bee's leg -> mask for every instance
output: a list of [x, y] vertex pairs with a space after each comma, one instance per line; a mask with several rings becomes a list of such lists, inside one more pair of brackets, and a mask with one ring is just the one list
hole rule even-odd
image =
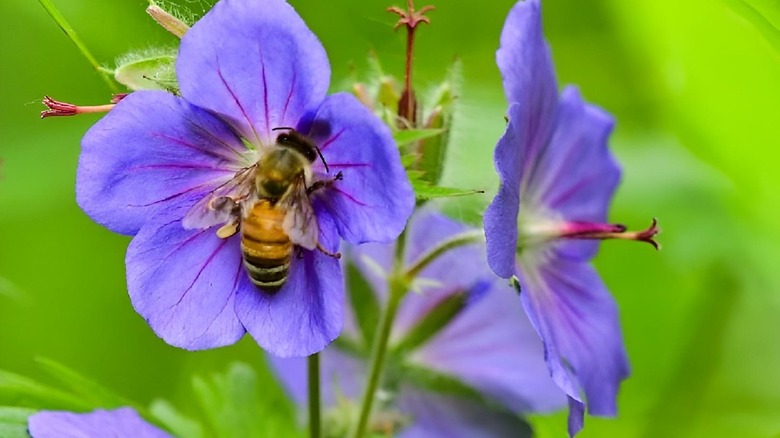
[[318, 243], [317, 245], [317, 249], [321, 252], [329, 256], [334, 258], [339, 259], [341, 258], [341, 254], [339, 252], [333, 253], [325, 249]]
[[332, 179], [328, 180], [322, 180], [314, 182], [311, 186], [306, 189], [308, 196], [314, 192], [323, 188], [329, 187], [337, 181], [343, 180], [343, 174], [340, 170]]

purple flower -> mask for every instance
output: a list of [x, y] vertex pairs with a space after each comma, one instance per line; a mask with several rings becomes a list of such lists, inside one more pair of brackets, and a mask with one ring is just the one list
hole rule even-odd
[[61, 411], [41, 411], [29, 417], [28, 422], [28, 428], [32, 438], [97, 438], [102, 437], [123, 438], [172, 438], [170, 435], [143, 420], [132, 408], [125, 407], [113, 410], [97, 410], [84, 414]]
[[[77, 178], [77, 198], [81, 207], [96, 221], [114, 231], [135, 236], [126, 256], [128, 288], [133, 305], [158, 335], [171, 345], [194, 350], [234, 344], [247, 330], [262, 347], [279, 356], [303, 356], [319, 351], [339, 335], [343, 322], [343, 274], [334, 254], [341, 238], [352, 243], [392, 240], [402, 231], [415, 200], [388, 128], [355, 98], [345, 93], [326, 96], [331, 71], [323, 47], [290, 5], [281, 0], [222, 0], [187, 32], [182, 40], [176, 68], [182, 97], [159, 91], [136, 91], [124, 99], [84, 136]], [[253, 277], [263, 277], [264, 287], [255, 286], [244, 265], [254, 269]], [[249, 234], [247, 222], [263, 229], [261, 234]], [[242, 251], [242, 242], [253, 249]]]
[[568, 86], [559, 96], [549, 49], [543, 37], [539, 0], [527, 0], [516, 4], [509, 14], [501, 36], [501, 46], [497, 53], [497, 60], [509, 102], [508, 125], [495, 150], [495, 163], [500, 179], [500, 189], [484, 216], [488, 260], [492, 269], [501, 277], [517, 276], [521, 286], [523, 306], [544, 343], [546, 360], [554, 380], [570, 399], [569, 433], [573, 435], [582, 427], [585, 398], [591, 415], [611, 416], [616, 414], [616, 396], [620, 383], [629, 373], [615, 302], [589, 262], [599, 248], [596, 239], [615, 238], [642, 240], [656, 245], [652, 238], [657, 232], [655, 225], [643, 232], [626, 232], [624, 226], [605, 224], [608, 205], [620, 178], [620, 169], [607, 148], [607, 140], [613, 126], [612, 116], [583, 101], [576, 87]]
[[[404, 427], [399, 437], [469, 437], [517, 437], [525, 426], [516, 414], [520, 412], [548, 412], [564, 406], [565, 398], [549, 377], [542, 358], [541, 344], [520, 307], [516, 305], [516, 295], [506, 282], [493, 274], [485, 261], [485, 245], [474, 244], [451, 250], [430, 264], [415, 281], [413, 289], [401, 301], [391, 335], [384, 383], [380, 392], [385, 395], [372, 424], [378, 428], [391, 424]], [[361, 339], [354, 316], [348, 308], [346, 327], [341, 339], [322, 353], [321, 370], [324, 403], [332, 414], [342, 408], [349, 409], [359, 403], [367, 370], [367, 342]], [[469, 228], [428, 210], [415, 215], [410, 222], [403, 261], [407, 267], [440, 243]], [[350, 252], [356, 265], [382, 301], [386, 299], [388, 274], [392, 269], [395, 245], [365, 244]], [[306, 402], [305, 361], [298, 359], [272, 359], [272, 364], [296, 402], [304, 407]], [[442, 315], [442, 303], [460, 303], [457, 313], [443, 326], [410, 344], [412, 337], [432, 314]], [[439, 378], [456, 381], [473, 392], [471, 399], [431, 384]], [[363, 347], [347, 349], [345, 345]]]

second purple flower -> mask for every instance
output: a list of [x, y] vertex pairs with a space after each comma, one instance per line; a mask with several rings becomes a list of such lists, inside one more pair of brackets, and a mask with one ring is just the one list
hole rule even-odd
[[182, 97], [159, 91], [138, 91], [125, 98], [84, 136], [77, 178], [77, 198], [80, 206], [95, 220], [116, 232], [135, 235], [126, 255], [128, 288], [134, 308], [167, 343], [187, 349], [206, 349], [235, 343], [247, 330], [263, 348], [278, 356], [304, 356], [321, 350], [340, 334], [343, 322], [343, 274], [335, 255], [341, 238], [349, 242], [390, 241], [400, 233], [413, 209], [414, 198], [389, 129], [349, 94], [326, 95], [331, 73], [324, 48], [289, 4], [281, 0], [222, 0], [184, 35], [176, 66]]

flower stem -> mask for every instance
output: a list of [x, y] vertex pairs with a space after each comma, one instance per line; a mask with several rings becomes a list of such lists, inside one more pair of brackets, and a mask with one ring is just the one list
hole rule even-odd
[[385, 363], [385, 357], [391, 330], [400, 302], [407, 290], [407, 286], [402, 277], [394, 273], [389, 280], [389, 293], [387, 305], [381, 317], [379, 329], [373, 341], [373, 346], [371, 356], [368, 381], [363, 396], [358, 422], [352, 434], [352, 438], [364, 438], [375, 399], [375, 394], [380, 382]]
[[320, 369], [319, 352], [309, 356], [307, 360], [308, 380], [308, 393], [310, 438], [321, 438], [321, 411], [320, 388]]
[[419, 275], [419, 273], [440, 256], [450, 250], [458, 247], [470, 244], [483, 243], [485, 240], [484, 232], [481, 230], [470, 230], [454, 236], [440, 243], [435, 247], [423, 255], [408, 268], [404, 275], [405, 280], [410, 282]]
[[65, 18], [50, 0], [38, 0], [50, 16], [57, 24], [61, 29], [76, 46], [82, 54], [104, 80], [111, 90], [116, 94], [120, 91], [115, 83], [111, 80], [109, 76], [114, 74], [113, 70], [108, 69], [100, 65], [96, 59], [91, 53], [72, 27], [70, 25]]

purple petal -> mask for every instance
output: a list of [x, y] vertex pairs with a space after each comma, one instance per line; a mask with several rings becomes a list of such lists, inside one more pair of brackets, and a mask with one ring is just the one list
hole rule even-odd
[[[516, 154], [514, 162], [502, 162], [515, 175], [528, 174], [534, 162], [526, 157], [534, 157], [546, 146], [554, 127], [558, 96], [556, 79], [549, 49], [542, 33], [541, 6], [539, 0], [528, 0], [517, 3], [509, 13], [501, 35], [501, 45], [495, 56], [503, 79], [506, 96], [510, 105], [517, 103], [521, 108], [514, 119], [519, 142], [513, 146], [522, 149]], [[497, 150], [496, 155], [497, 168], [499, 163], [499, 154]]]
[[113, 410], [96, 410], [92, 412], [82, 414], [60, 411], [41, 411], [31, 416], [28, 420], [28, 428], [32, 438], [84, 438], [109, 436], [113, 438], [170, 438], [170, 435], [146, 422], [133, 409], [125, 407]]
[[[534, 171], [529, 178], [521, 196], [523, 208], [541, 206], [547, 211], [554, 211], [565, 220], [595, 223], [606, 223], [608, 206], [620, 179], [620, 168], [608, 148], [608, 138], [614, 125], [614, 119], [602, 110], [583, 101], [577, 88], [570, 86], [562, 93], [559, 109], [557, 125], [549, 145], [535, 158]], [[594, 256], [598, 246], [598, 241], [568, 241], [560, 245], [560, 249], [567, 257], [578, 260], [587, 260]]]
[[[340, 334], [343, 325], [344, 287], [343, 273], [338, 260], [317, 250], [302, 250], [302, 258], [293, 257], [287, 281], [278, 292], [268, 293], [260, 290], [251, 283], [245, 274], [237, 292], [235, 311], [243, 324], [259, 345], [269, 352], [279, 357], [307, 356], [322, 350]], [[320, 219], [320, 244], [331, 252], [338, 248], [335, 226], [328, 220]]]
[[219, 114], [247, 139], [254, 143], [271, 144], [276, 136], [271, 130], [276, 127], [291, 127], [300, 129], [300, 122], [305, 115], [313, 113], [325, 97], [330, 78], [330, 68], [324, 48], [289, 4], [282, 0], [224, 0], [219, 2], [182, 37], [176, 69], [183, 97], [195, 104]]
[[530, 428], [516, 415], [507, 411], [494, 410], [471, 401], [450, 396], [440, 395], [409, 388], [404, 388], [399, 399], [399, 405], [403, 413], [410, 415], [412, 419], [412, 423], [398, 434], [398, 438], [502, 438], [531, 436]]
[[491, 289], [481, 298], [470, 304], [446, 327], [411, 356], [410, 360], [455, 377], [516, 412], [548, 412], [563, 407], [566, 398], [550, 378], [544, 362], [541, 342], [525, 315], [515, 291], [503, 280], [496, 279]]
[[126, 257], [128, 289], [133, 305], [138, 313], [144, 317], [156, 334], [172, 345], [190, 350], [208, 349], [236, 343], [245, 332], [234, 311], [234, 299], [237, 288], [246, 275], [242, 267], [240, 246], [238, 235], [227, 239], [218, 239], [214, 229], [196, 230], [185, 230], [180, 223], [186, 207], [182, 206], [148, 221], [130, 244]]
[[514, 272], [515, 257], [518, 237], [518, 216], [520, 204], [520, 170], [523, 164], [524, 155], [523, 135], [519, 132], [518, 121], [522, 119], [521, 113], [527, 108], [516, 104], [510, 106], [508, 115], [509, 119], [506, 131], [499, 141], [496, 147], [494, 161], [496, 169], [499, 175], [500, 185], [496, 196], [488, 207], [483, 218], [485, 231], [487, 251], [487, 261], [492, 270], [502, 278], [510, 278]]
[[116, 232], [134, 235], [159, 208], [168, 208], [183, 199], [206, 193], [232, 176], [242, 161], [242, 152], [246, 150], [239, 139], [218, 119], [181, 99], [161, 91], [139, 91], [128, 96], [91, 128], [83, 138], [77, 177], [77, 201], [84, 211], [97, 222]]
[[[334, 219], [340, 235], [348, 242], [357, 244], [371, 241], [387, 242], [396, 238], [403, 229], [414, 207], [414, 194], [401, 162], [398, 150], [387, 127], [352, 95], [340, 93], [328, 97], [318, 111], [309, 134], [318, 145], [332, 173], [343, 172], [343, 180], [337, 181], [329, 188], [318, 191], [314, 196], [323, 205]], [[317, 171], [324, 172], [324, 167], [319, 160], [314, 163]]]
[[623, 344], [616, 304], [596, 272], [589, 264], [554, 258], [545, 262], [535, 263], [527, 257], [520, 262], [519, 273], [523, 291], [521, 295], [526, 312], [544, 343], [546, 361], [554, 381], [574, 401], [581, 401], [580, 391], [584, 392], [587, 399], [588, 412], [593, 415], [612, 416], [616, 414], [616, 398], [620, 383], [630, 372]]

